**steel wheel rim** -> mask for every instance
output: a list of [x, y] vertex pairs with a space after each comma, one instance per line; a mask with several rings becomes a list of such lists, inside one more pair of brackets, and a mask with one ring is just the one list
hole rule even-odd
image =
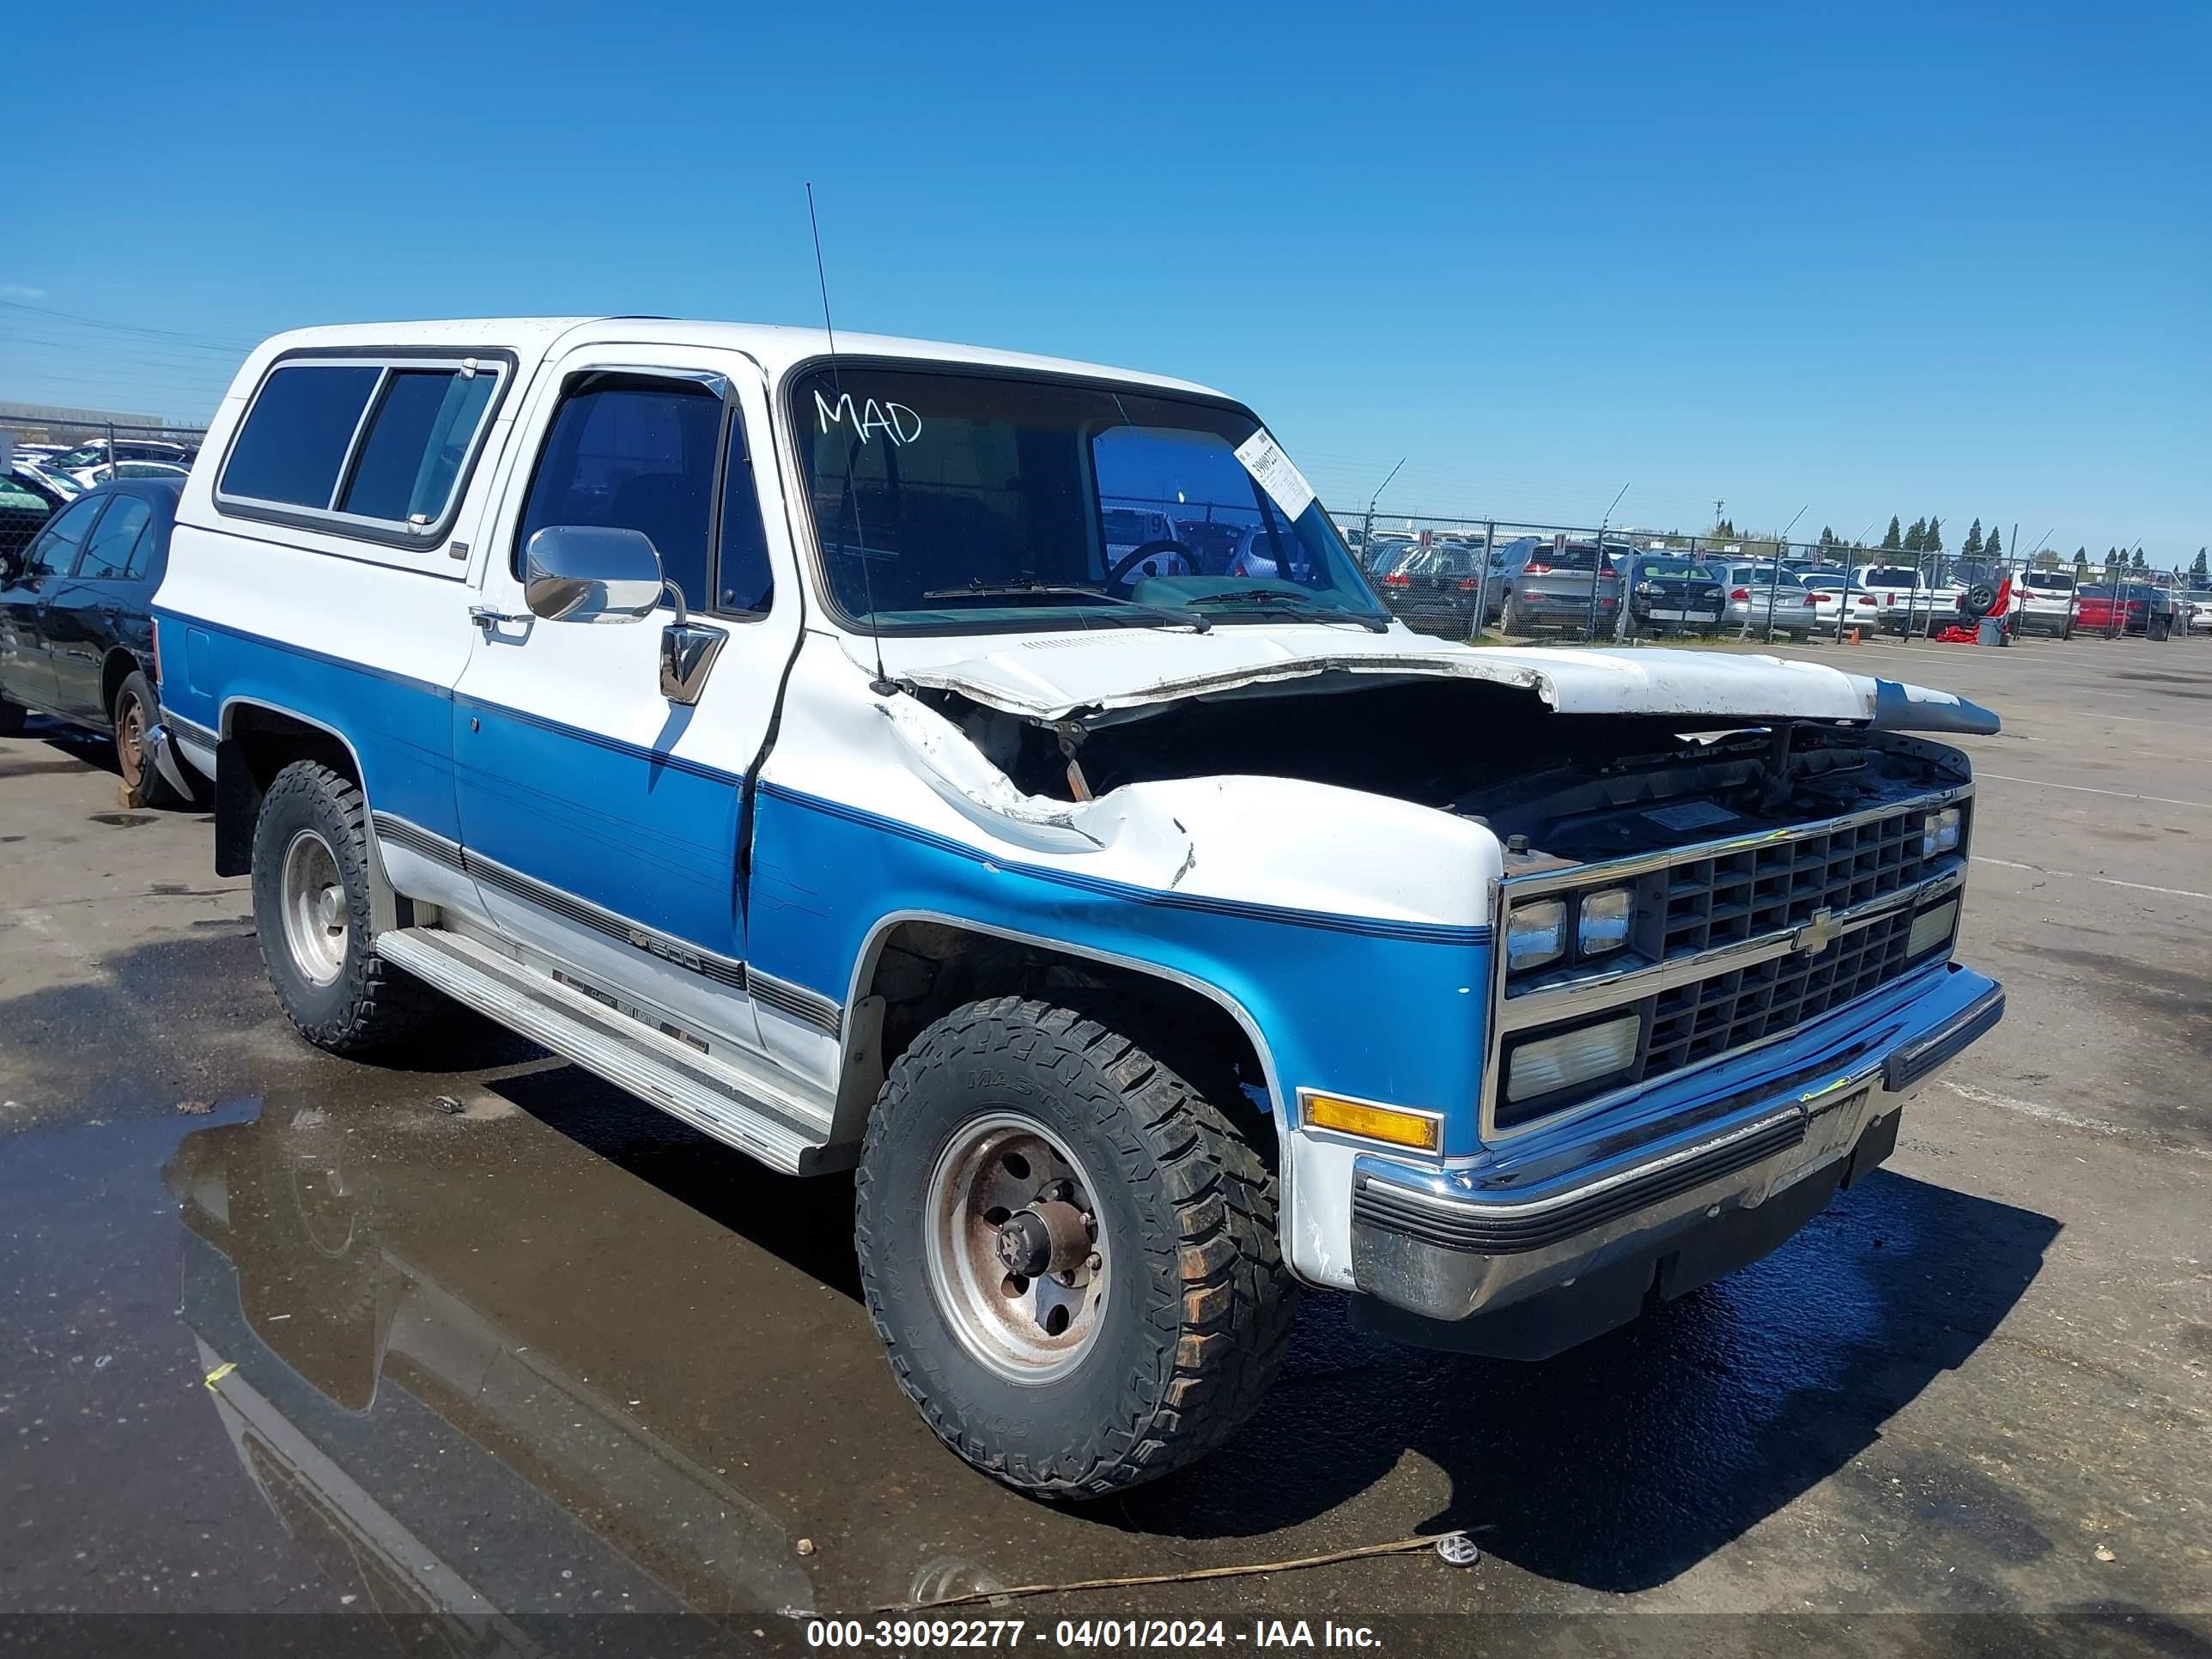
[[294, 835], [283, 854], [280, 889], [284, 935], [289, 951], [298, 970], [317, 986], [333, 983], [343, 970], [350, 939], [350, 916], [336, 857], [328, 842], [313, 829], [303, 829]]
[[[1034, 1386], [1055, 1380], [1079, 1364], [1096, 1344], [1105, 1316], [1112, 1268], [1109, 1243], [1096, 1207], [1097, 1189], [1079, 1160], [1036, 1121], [1020, 1114], [996, 1113], [962, 1125], [939, 1155], [931, 1173], [925, 1242], [929, 1285], [941, 1313], [969, 1353], [994, 1373], [1010, 1382]], [[1067, 1204], [1093, 1218], [1087, 1230], [1090, 1256], [1069, 1269], [1026, 1278], [1007, 1273], [996, 1248], [1004, 1220], [1041, 1200]]]
[[143, 779], [144, 769], [144, 738], [145, 724], [143, 707], [136, 696], [126, 693], [120, 702], [116, 726], [116, 743], [119, 767], [125, 787], [136, 788]]

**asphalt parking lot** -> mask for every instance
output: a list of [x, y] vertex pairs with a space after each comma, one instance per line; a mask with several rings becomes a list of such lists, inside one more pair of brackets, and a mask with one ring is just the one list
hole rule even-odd
[[[2002, 736], [1971, 741], [1981, 785], [1963, 955], [2008, 986], [2008, 1020], [1907, 1118], [1898, 1156], [1770, 1260], [1540, 1367], [1402, 1352], [1352, 1334], [1331, 1300], [1307, 1299], [1285, 1376], [1265, 1412], [1224, 1455], [1100, 1509], [1056, 1510], [1004, 1492], [943, 1451], [896, 1392], [857, 1298], [846, 1183], [779, 1178], [513, 1039], [473, 1026], [402, 1064], [356, 1065], [313, 1052], [285, 1027], [263, 979], [243, 882], [213, 877], [204, 817], [125, 810], [100, 747], [38, 732], [0, 744], [0, 1437], [9, 1504], [0, 1530], [0, 1611], [708, 1611], [790, 1642], [789, 1607], [850, 1613], [967, 1589], [1274, 1561], [1460, 1526], [1475, 1529], [1485, 1559], [1469, 1570], [1416, 1554], [1269, 1576], [1048, 1597], [983, 1611], [1036, 1620], [1118, 1614], [1405, 1621], [1391, 1645], [1459, 1650], [1462, 1613], [2068, 1614], [2010, 1639], [2012, 1650], [2205, 1652], [2212, 1625], [2212, 642], [2072, 641], [1993, 651], [1903, 642], [1792, 653], [1961, 691], [2004, 715]], [[1974, 1626], [1915, 1626], [1937, 1649]]]

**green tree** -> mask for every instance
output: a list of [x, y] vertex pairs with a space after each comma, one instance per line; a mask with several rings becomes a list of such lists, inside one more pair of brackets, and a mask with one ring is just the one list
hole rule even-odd
[[2088, 580], [2090, 567], [2086, 546], [2077, 546], [2077, 551], [2075, 556], [2075, 568], [2077, 586], [2084, 584]]
[[1981, 524], [1977, 517], [1972, 522], [1960, 549], [1960, 555], [1963, 559], [1972, 560], [1979, 556], [1983, 546]]
[[1924, 552], [1934, 554], [1942, 551], [1940, 519], [1931, 515], [1927, 520], [1923, 538], [1922, 548]]
[[1881, 545], [1881, 550], [1884, 551], [1896, 551], [1901, 550], [1899, 520], [1893, 514]]
[[1838, 544], [1836, 534], [1831, 526], [1824, 525], [1820, 534], [1818, 545], [1824, 549], [1834, 546]]
[[2134, 550], [2130, 564], [2131, 569], [2135, 571], [2144, 571], [2148, 569], [2148, 562], [2144, 551], [2139, 547]]
[[2212, 571], [2208, 571], [2208, 548], [2201, 547], [2191, 568], [2191, 572], [2193, 580], [2201, 585], [2212, 578]]
[[2004, 550], [1999, 532], [1993, 526], [1989, 534], [1984, 551], [1985, 562], [1994, 565], [2001, 561]]
[[1905, 533], [1902, 547], [1904, 552], [1917, 555], [1923, 550], [1926, 531], [1925, 519], [1917, 519], [1914, 523]]

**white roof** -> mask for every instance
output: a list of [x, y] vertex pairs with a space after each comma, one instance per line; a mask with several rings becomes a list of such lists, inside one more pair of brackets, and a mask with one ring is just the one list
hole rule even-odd
[[[614, 343], [691, 345], [742, 352], [757, 361], [771, 377], [780, 379], [793, 365], [830, 353], [830, 336], [821, 328], [635, 317], [431, 319], [330, 325], [297, 330], [271, 337], [256, 349], [247, 366], [256, 379], [267, 361], [281, 354], [310, 349], [409, 346], [481, 347], [512, 350], [527, 364], [578, 345]], [[840, 331], [834, 341], [840, 356], [890, 356], [1081, 375], [1211, 396], [1224, 395], [1193, 382], [1109, 366], [950, 343]]]

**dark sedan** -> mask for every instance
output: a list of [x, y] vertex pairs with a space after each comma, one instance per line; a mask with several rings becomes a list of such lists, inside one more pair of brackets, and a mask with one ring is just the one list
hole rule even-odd
[[1721, 621], [1726, 593], [1718, 571], [1681, 555], [1638, 555], [1627, 562], [1631, 633], [1656, 635], [1716, 629]]
[[148, 740], [158, 708], [149, 604], [163, 574], [180, 486], [169, 480], [125, 478], [93, 489], [55, 512], [35, 536], [0, 569], [0, 736], [18, 732], [33, 710], [115, 739], [123, 781], [135, 802], [185, 805], [195, 780], [160, 765]]

